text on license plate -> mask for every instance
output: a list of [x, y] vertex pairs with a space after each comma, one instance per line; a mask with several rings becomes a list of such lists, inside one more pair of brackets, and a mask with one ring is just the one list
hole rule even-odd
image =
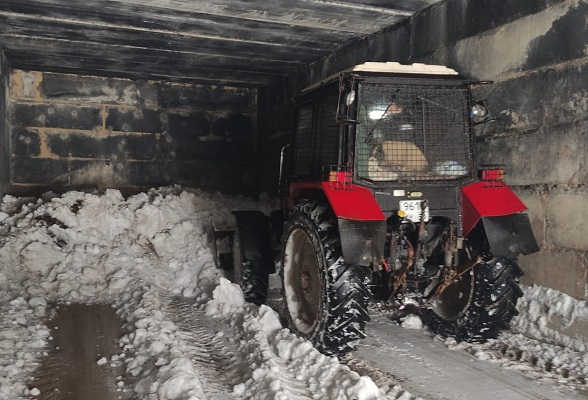
[[414, 222], [420, 222], [423, 211], [423, 206], [424, 204], [424, 212], [423, 219], [426, 223], [430, 218], [429, 212], [429, 208], [424, 200], [401, 200], [398, 207], [406, 213], [406, 218]]

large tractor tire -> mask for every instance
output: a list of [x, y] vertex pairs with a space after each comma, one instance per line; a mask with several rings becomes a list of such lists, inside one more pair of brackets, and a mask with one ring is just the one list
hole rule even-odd
[[510, 320], [517, 315], [516, 305], [518, 298], [522, 296], [522, 292], [518, 284], [518, 278], [522, 275], [522, 271], [515, 261], [503, 258], [495, 258], [487, 262], [477, 263], [469, 273], [464, 274], [461, 280], [449, 286], [434, 300], [431, 308], [424, 312], [425, 321], [435, 333], [448, 337], [452, 337], [460, 341], [483, 342], [497, 337], [500, 332], [509, 328]]
[[245, 257], [241, 247], [241, 242], [238, 228], [234, 233], [233, 242], [233, 274], [235, 283], [239, 284], [244, 295], [245, 301], [258, 305], [264, 304], [267, 300], [268, 286], [268, 281], [269, 273], [261, 271], [254, 265], [254, 261]]
[[369, 270], [356, 265], [350, 265], [343, 262], [336, 217], [328, 205], [312, 201], [303, 201], [294, 211], [285, 230], [283, 256], [281, 273], [286, 305], [286, 316], [290, 329], [297, 334], [310, 340], [321, 351], [329, 355], [341, 355], [353, 349], [358, 340], [364, 338], [365, 323], [370, 320], [367, 310], [370, 294], [366, 281]]

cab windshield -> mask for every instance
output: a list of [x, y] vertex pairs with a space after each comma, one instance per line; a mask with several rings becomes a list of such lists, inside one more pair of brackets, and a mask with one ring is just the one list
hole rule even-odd
[[374, 181], [397, 181], [457, 179], [473, 175], [473, 162], [469, 130], [468, 99], [467, 89], [463, 87], [445, 86], [387, 85], [363, 83], [360, 88], [361, 104], [359, 108], [356, 143], [356, 165], [359, 178]]

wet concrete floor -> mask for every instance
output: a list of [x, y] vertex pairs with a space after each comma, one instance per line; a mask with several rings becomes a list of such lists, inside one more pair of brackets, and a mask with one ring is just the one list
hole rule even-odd
[[[111, 366], [111, 356], [122, 353], [117, 341], [123, 334], [121, 323], [111, 306], [104, 304], [60, 304], [54, 306], [51, 313], [55, 315], [47, 324], [51, 328], [53, 348], [37, 370], [34, 380], [29, 385], [29, 389], [38, 388], [41, 393], [35, 398], [41, 400], [116, 400], [131, 398], [126, 394], [116, 388], [124, 372], [124, 368], [119, 362], [117, 366]], [[104, 364], [97, 362], [104, 357], [109, 361]]]

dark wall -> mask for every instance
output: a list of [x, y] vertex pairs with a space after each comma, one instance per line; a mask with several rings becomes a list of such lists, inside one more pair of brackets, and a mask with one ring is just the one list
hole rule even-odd
[[[494, 85], [477, 87], [475, 94], [481, 98], [487, 98], [499, 120], [476, 130], [480, 162], [506, 164], [507, 182], [528, 206], [534, 230], [542, 249], [539, 253], [521, 258], [520, 262], [525, 271], [524, 283], [555, 288], [580, 299], [588, 298], [588, 235], [584, 234], [588, 221], [588, 208], [585, 204], [588, 191], [588, 74], [588, 25], [588, 3], [569, 0], [550, 1], [484, 0], [448, 0], [417, 14], [409, 22], [395, 26], [337, 51], [293, 76], [280, 88], [267, 88], [260, 96], [262, 133], [272, 147], [266, 156], [265, 164], [277, 171], [279, 149], [287, 140], [289, 124], [284, 116], [290, 108], [289, 98], [299, 89], [351, 66], [367, 61], [421, 62], [448, 65], [472, 80], [494, 80]], [[263, 183], [268, 187], [275, 186], [275, 175]]]
[[8, 99], [9, 77], [9, 72], [4, 54], [0, 50], [0, 197], [7, 193], [10, 177], [10, 129], [8, 115]]
[[[588, 298], [588, 236], [584, 233], [588, 220], [588, 209], [585, 205], [588, 188], [588, 164], [585, 159], [588, 149], [588, 60], [585, 50], [588, 46], [588, 3], [571, 1], [546, 1], [524, 2], [506, 2], [485, 0], [481, 9], [479, 4], [450, 1], [415, 18], [414, 58], [420, 61], [450, 65], [473, 79], [489, 79], [495, 81], [493, 85], [479, 87], [476, 91], [479, 97], [487, 98], [500, 120], [477, 129], [480, 162], [504, 164], [507, 170], [507, 181], [528, 206], [535, 234], [541, 245], [541, 252], [519, 259], [525, 271], [523, 282], [557, 289], [580, 299]], [[447, 32], [442, 36], [436, 27]], [[450, 20], [458, 15], [458, 23]]]
[[11, 102], [10, 120], [12, 127], [12, 192], [23, 193], [45, 190], [100, 188], [110, 187], [129, 189], [170, 184], [180, 184], [229, 192], [253, 192], [257, 190], [256, 126], [257, 94], [255, 90], [229, 87], [155, 82], [14, 70], [11, 74], [10, 94]]

